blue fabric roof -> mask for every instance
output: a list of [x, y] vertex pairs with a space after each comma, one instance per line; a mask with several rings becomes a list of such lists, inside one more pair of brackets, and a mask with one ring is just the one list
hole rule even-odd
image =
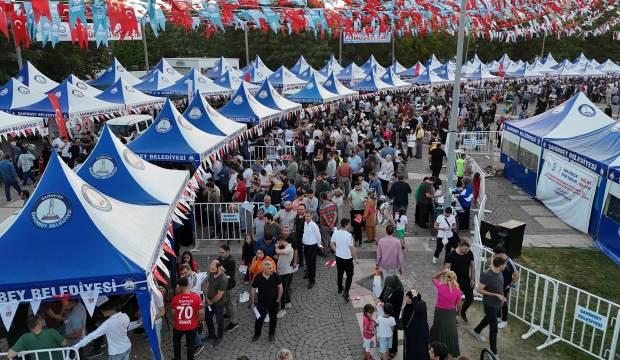
[[570, 138], [558, 139], [544, 139], [543, 144], [545, 151], [551, 151], [574, 162], [578, 163], [595, 172], [603, 176], [607, 176], [607, 172], [608, 166], [614, 162], [620, 155], [620, 127], [615, 122], [604, 127], [588, 133]]
[[100, 88], [107, 88], [113, 85], [118, 80], [122, 78], [130, 85], [135, 85], [141, 81], [126, 70], [120, 62], [114, 57], [110, 66], [97, 78], [93, 80], [87, 81], [89, 85]]
[[320, 104], [329, 102], [334, 101], [340, 98], [340, 96], [331, 92], [327, 90], [319, 83], [314, 75], [313, 75], [311, 79], [302, 89], [295, 93], [286, 96], [287, 99], [300, 103], [305, 103]]
[[231, 100], [221, 108], [218, 111], [223, 115], [235, 121], [247, 123], [258, 123], [262, 121], [279, 117], [280, 113], [261, 104], [249, 93], [247, 86], [245, 82], [241, 82], [241, 84], [234, 95], [232, 95]]
[[[4, 272], [0, 284], [2, 290], [39, 288], [46, 286], [55, 286], [79, 280], [117, 279], [121, 284], [123, 278], [132, 277], [145, 278], [145, 271], [120, 252], [101, 232], [85, 208], [90, 205], [81, 199], [85, 197], [76, 195], [75, 179], [69, 180], [67, 172], [72, 171], [62, 164], [57, 155], [52, 155], [42, 178], [31, 197], [10, 227], [0, 237], [0, 251], [4, 254], [12, 254], [4, 259], [3, 266], [7, 269], [19, 269], [19, 271]], [[84, 184], [81, 188], [82, 193], [89, 190]]]
[[[192, 101], [187, 107], [183, 115], [193, 125], [203, 131], [212, 134], [222, 136], [227, 136], [227, 134], [220, 130], [213, 122], [210, 117], [200, 93], [196, 92], [193, 97]], [[198, 111], [193, 109], [198, 109], [200, 112], [200, 116], [195, 116], [192, 114], [198, 114]]]
[[229, 94], [229, 89], [220, 86], [214, 83], [213, 81], [192, 68], [188, 73], [178, 80], [172, 85], [157, 92], [163, 95], [175, 95], [188, 96], [188, 81], [192, 81], [192, 93], [197, 90], [198, 90], [205, 95]]
[[35, 93], [28, 87], [14, 78], [12, 78], [0, 88], [0, 110], [7, 112], [12, 112], [12, 110], [28, 104], [47, 98], [44, 94]]
[[230, 71], [235, 71], [234, 67], [228, 63], [224, 57], [220, 57], [215, 63], [214, 67], [208, 70], [206, 76], [210, 78], [215, 79], [221, 77], [225, 72]]

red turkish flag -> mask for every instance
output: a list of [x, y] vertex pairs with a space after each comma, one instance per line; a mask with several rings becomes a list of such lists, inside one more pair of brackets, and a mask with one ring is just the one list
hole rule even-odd
[[80, 48], [84, 49], [88, 48], [88, 30], [85, 24], [82, 24], [81, 20], [78, 18], [75, 23], [74, 27], [71, 31], [71, 36], [72, 44], [77, 41]]
[[59, 99], [55, 94], [51, 92], [47, 94], [51, 104], [55, 112], [55, 116], [59, 130], [61, 138], [64, 137], [69, 138], [65, 120], [61, 109]]
[[504, 75], [504, 64], [502, 63], [499, 64], [498, 76], [503, 77]]
[[0, 4], [0, 31], [4, 34], [7, 39], [9, 39], [9, 36], [8, 23], [10, 20], [14, 11], [13, 3], [3, 3], [5, 4]]
[[14, 15], [11, 22], [14, 37], [15, 47], [23, 45], [24, 48], [28, 48], [30, 44], [30, 36], [27, 30], [27, 18], [25, 14], [20, 15]]
[[44, 16], [48, 18], [51, 21], [52, 18], [49, 4], [49, 0], [31, 0], [32, 9], [34, 14], [35, 24], [38, 24], [41, 17]]

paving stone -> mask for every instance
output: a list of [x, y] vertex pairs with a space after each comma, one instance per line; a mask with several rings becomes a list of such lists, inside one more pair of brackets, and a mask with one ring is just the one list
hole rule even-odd
[[541, 224], [544, 228], [549, 229], [566, 229], [571, 228], [567, 225], [561, 220], [557, 218], [553, 217], [534, 217], [534, 220]]
[[533, 216], [555, 216], [552, 212], [543, 206], [535, 205], [521, 205], [520, 208], [524, 210], [528, 215]]
[[512, 200], [520, 201], [527, 200], [531, 200], [532, 198], [530, 196], [526, 195], [511, 195], [508, 197]]

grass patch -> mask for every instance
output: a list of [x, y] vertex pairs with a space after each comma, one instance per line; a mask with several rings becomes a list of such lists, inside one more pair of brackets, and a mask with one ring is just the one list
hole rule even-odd
[[603, 254], [597, 250], [591, 249], [561, 248], [524, 248], [521, 256], [515, 261], [535, 271], [555, 278], [609, 300], [620, 303], [620, 287], [613, 285], [616, 279], [620, 278], [620, 268]]

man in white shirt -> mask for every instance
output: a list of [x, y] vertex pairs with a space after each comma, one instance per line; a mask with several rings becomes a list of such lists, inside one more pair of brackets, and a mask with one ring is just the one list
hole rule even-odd
[[35, 156], [24, 149], [18, 158], [17, 162], [19, 167], [23, 173], [23, 177], [22, 186], [27, 186], [28, 179], [32, 179], [33, 184], [37, 181], [31, 171], [32, 168], [36, 159]]
[[[350, 301], [349, 292], [353, 278], [354, 268], [353, 260], [355, 257], [355, 262], [359, 263], [355, 249], [352, 234], [347, 230], [350, 224], [350, 220], [346, 218], [343, 218], [340, 223], [340, 229], [333, 232], [331, 239], [331, 246], [332, 250], [335, 254], [337, 271], [338, 293], [343, 293], [343, 296], [346, 302]], [[343, 290], [342, 282], [344, 273], [346, 273], [347, 279]]]
[[290, 287], [294, 271], [292, 265], [294, 254], [294, 250], [286, 237], [282, 236], [278, 240], [275, 252], [278, 256], [277, 271], [281, 278], [283, 288], [283, 292], [280, 304], [280, 309], [277, 315], [278, 319], [282, 317], [286, 314], [285, 308], [290, 308], [291, 304], [290, 293]]
[[302, 240], [303, 248], [308, 274], [307, 274], [309, 282], [307, 288], [310, 289], [314, 287], [316, 274], [316, 257], [318, 248], [324, 248], [321, 244], [321, 234], [318, 226], [312, 219], [312, 212], [306, 209], [305, 214], [304, 230]]
[[109, 360], [129, 360], [129, 356], [131, 348], [131, 343], [126, 333], [142, 325], [141, 322], [131, 322], [128, 316], [125, 313], [119, 312], [118, 313], [113, 303], [109, 301], [102, 305], [101, 310], [102, 314], [108, 319], [101, 324], [97, 329], [86, 336], [73, 347], [77, 349], [85, 346], [93, 340], [103, 335], [106, 336]]

